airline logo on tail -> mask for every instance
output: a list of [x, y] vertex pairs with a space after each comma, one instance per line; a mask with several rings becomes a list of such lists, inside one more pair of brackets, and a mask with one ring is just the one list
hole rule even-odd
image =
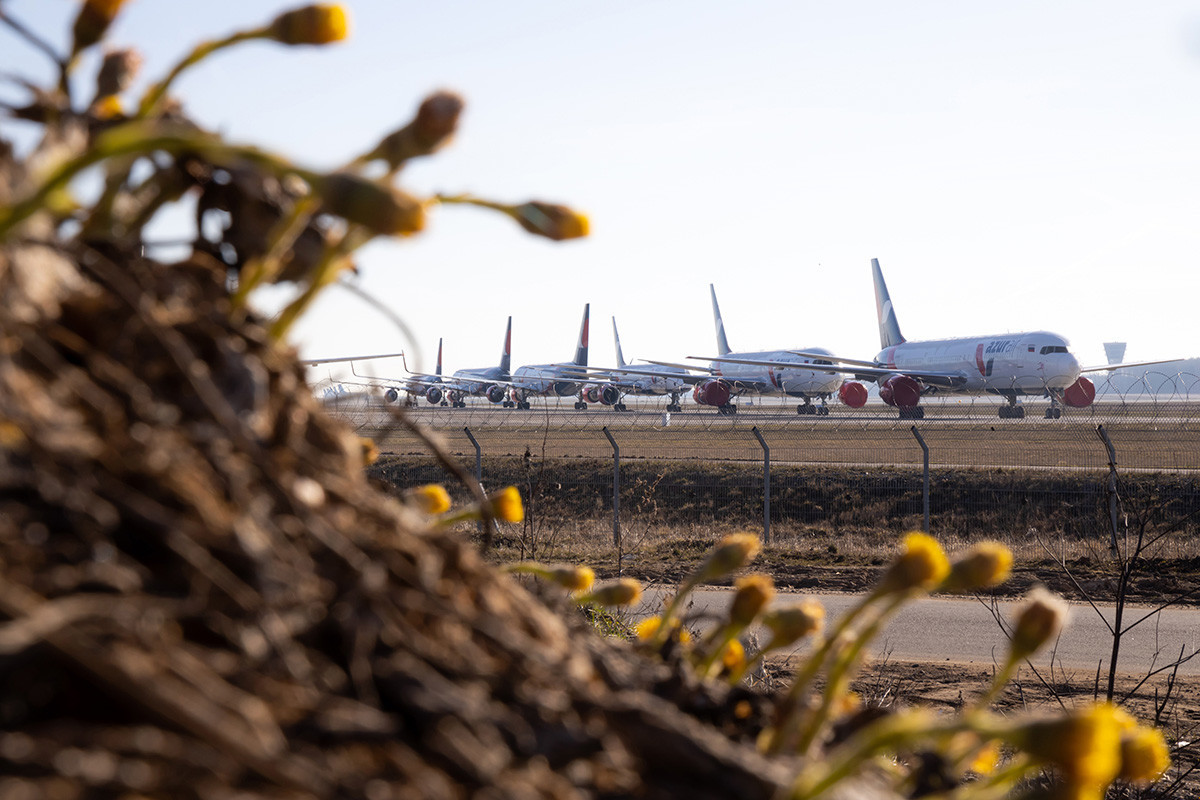
[[512, 318], [510, 315], [508, 319], [502, 354], [499, 366], [501, 373], [505, 376], [510, 375], [511, 363], [511, 332]]
[[872, 259], [871, 263], [874, 282], [880, 338], [881, 349], [886, 349], [906, 342], [900, 330], [888, 291], [877, 259]]

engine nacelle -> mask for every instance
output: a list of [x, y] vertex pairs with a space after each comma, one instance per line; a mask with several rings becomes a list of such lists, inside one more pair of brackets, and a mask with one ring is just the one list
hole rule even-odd
[[720, 407], [728, 403], [732, 395], [732, 391], [729, 384], [721, 380], [709, 380], [695, 386], [692, 393], [693, 399], [697, 404]]
[[839, 399], [845, 405], [852, 408], [862, 408], [866, 403], [868, 396], [868, 391], [865, 386], [861, 383], [853, 381], [849, 381], [843, 383], [838, 392]]
[[920, 396], [920, 387], [916, 380], [906, 375], [893, 375], [881, 383], [879, 389], [880, 398], [888, 405], [903, 408], [913, 408], [919, 404]]
[[436, 386], [431, 386], [426, 390], [425, 397], [429, 404], [436, 405], [440, 403], [444, 398], [444, 394], [441, 388]]
[[609, 406], [614, 405], [620, 400], [620, 392], [614, 387], [610, 385], [595, 385], [586, 387], [583, 391], [582, 395], [585, 402], [594, 403], [598, 403]]
[[1077, 381], [1065, 390], [1063, 396], [1063, 402], [1068, 406], [1076, 408], [1084, 408], [1090, 406], [1094, 400], [1096, 392], [1093, 382], [1087, 378], [1080, 376]]
[[506, 398], [507, 392], [505, 387], [497, 384], [494, 384], [487, 387], [485, 394], [490, 403], [497, 404], [503, 402]]
[[389, 388], [385, 393], [385, 398], [388, 403], [395, 403], [399, 398], [399, 391], [394, 388]]

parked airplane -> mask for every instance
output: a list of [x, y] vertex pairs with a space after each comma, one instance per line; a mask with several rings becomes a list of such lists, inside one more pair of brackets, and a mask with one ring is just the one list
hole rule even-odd
[[[705, 372], [704, 376], [693, 377], [693, 398], [698, 404], [716, 406], [721, 414], [735, 414], [738, 407], [730, 402], [733, 397], [749, 392], [771, 395], [783, 395], [800, 398], [803, 402], [797, 405], [797, 413], [803, 415], [828, 415], [827, 399], [836, 393], [844, 404], [857, 408], [866, 403], [867, 391], [862, 384], [852, 381], [846, 382], [839, 369], [813, 369], [811, 365], [833, 365], [827, 358], [828, 351], [813, 347], [801, 355], [789, 350], [734, 352], [729, 347], [714, 288], [710, 285], [719, 356], [711, 357], [708, 368], [690, 367]], [[666, 362], [650, 362], [680, 368], [685, 366]], [[821, 405], [814, 405], [813, 400], [819, 400]]]
[[589, 385], [583, 391], [583, 400], [612, 406], [615, 411], [628, 410], [622, 401], [623, 396], [629, 394], [651, 396], [671, 396], [666, 410], [670, 412], [681, 411], [680, 396], [688, 390], [688, 383], [676, 375], [678, 370], [667, 366], [651, 365], [641, 368], [633, 368], [624, 359], [615, 318], [612, 318], [617, 367], [590, 369], [586, 374], [591, 378], [599, 377], [606, 382]]
[[[453, 407], [465, 407], [465, 396], [485, 396], [489, 401], [507, 408], [516, 404], [508, 398], [511, 358], [511, 332], [512, 316], [508, 320], [500, 360], [498, 366], [479, 368], [467, 368], [458, 370], [448, 379], [442, 377], [442, 348], [440, 339], [436, 372], [432, 374], [413, 372], [407, 386], [416, 386], [416, 393], [421, 394], [432, 404], [449, 402]], [[399, 397], [395, 389], [390, 389], [385, 396], [393, 403]]]
[[[589, 312], [590, 305], [586, 303], [574, 358], [572, 362], [521, 366], [514, 371], [509, 379], [510, 397], [518, 409], [530, 409], [529, 396], [555, 396], [564, 397], [581, 394], [586, 379], [582, 377], [579, 367], [586, 367], [588, 358]], [[587, 409], [587, 402], [580, 398], [575, 401], [575, 410]]]
[[[1017, 403], [1020, 396], [1048, 396], [1051, 404], [1044, 414], [1047, 419], [1061, 417], [1062, 405], [1077, 408], [1088, 407], [1096, 396], [1093, 383], [1081, 374], [1168, 362], [1153, 361], [1083, 368], [1069, 351], [1066, 338], [1047, 331], [1020, 332], [990, 336], [908, 342], [902, 335], [877, 258], [871, 261], [875, 290], [881, 349], [872, 361], [839, 358], [820, 350], [819, 356], [837, 364], [824, 369], [853, 372], [857, 378], [876, 381], [882, 401], [899, 409], [901, 419], [924, 418], [924, 409], [919, 404], [922, 396], [939, 393], [996, 394], [1008, 401], [998, 409], [1000, 418], [1024, 418], [1026, 409]], [[814, 351], [797, 351], [799, 355], [812, 356]]]

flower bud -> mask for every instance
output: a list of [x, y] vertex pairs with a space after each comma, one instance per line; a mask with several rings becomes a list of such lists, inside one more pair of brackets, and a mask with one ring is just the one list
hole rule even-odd
[[324, 177], [316, 182], [315, 188], [322, 198], [326, 211], [344, 218], [349, 222], [359, 224], [376, 233], [390, 235], [410, 234], [422, 230], [425, 223], [424, 206], [416, 199], [396, 189], [382, 185], [356, 175], [343, 172], [337, 172]]
[[1065, 601], [1039, 587], [1029, 592], [1024, 603], [1018, 611], [1013, 627], [1011, 639], [1011, 652], [1014, 659], [1025, 658], [1035, 653], [1049, 641], [1058, 635], [1068, 616], [1069, 608]]
[[577, 213], [565, 206], [532, 201], [513, 208], [511, 214], [526, 231], [557, 241], [584, 237], [588, 235], [589, 225], [587, 217]]
[[396, 170], [409, 159], [431, 154], [447, 143], [455, 131], [464, 104], [460, 95], [447, 91], [439, 91], [426, 98], [421, 104], [414, 119], [403, 127], [385, 137], [370, 153], [363, 157], [363, 162], [383, 158], [392, 170]]
[[586, 592], [592, 587], [594, 580], [594, 573], [591, 568], [584, 566], [558, 565], [546, 568], [545, 577], [570, 591]]
[[642, 590], [640, 582], [631, 578], [621, 578], [616, 581], [602, 586], [585, 595], [576, 598], [579, 602], [594, 603], [603, 606], [635, 605], [641, 598]]
[[360, 437], [359, 442], [362, 454], [364, 466], [369, 466], [375, 463], [379, 457], [379, 451], [375, 443], [372, 439], [365, 437]]
[[754, 559], [761, 550], [761, 545], [758, 538], [751, 533], [733, 533], [722, 539], [697, 571], [695, 581], [700, 582], [729, 574]]
[[1114, 707], [1105, 703], [1099, 703], [1059, 718], [1035, 721], [1016, 730], [1011, 737], [1013, 743], [1035, 758], [1056, 764], [1069, 784], [1082, 787], [1105, 787], [1117, 774], [1120, 767], [1120, 755], [1121, 723]]
[[823, 628], [825, 609], [817, 602], [809, 600], [796, 605], [783, 608], [773, 609], [765, 614], [762, 620], [763, 625], [771, 632], [772, 637], [763, 650], [787, 647], [807, 635], [819, 632]]
[[723, 648], [720, 657], [723, 669], [727, 672], [733, 672], [739, 669], [745, 664], [746, 660], [745, 649], [741, 642], [736, 639], [731, 639]]
[[[635, 626], [635, 632], [638, 639], [644, 641], [652, 639], [657, 633], [662, 624], [662, 618], [654, 615], [643, 620]], [[678, 620], [672, 620], [671, 634], [676, 637], [680, 643], [685, 644], [691, 641], [690, 631], [682, 626]]]
[[1132, 730], [1124, 732], [1121, 739], [1121, 765], [1118, 777], [1125, 780], [1143, 783], [1155, 782], [1171, 764], [1168, 748], [1161, 731], [1147, 727], [1138, 727]]
[[289, 45], [299, 45], [303, 44], [322, 45], [346, 39], [348, 32], [348, 21], [345, 9], [339, 4], [315, 4], [280, 14], [268, 27], [270, 39]]
[[96, 99], [102, 98], [121, 93], [129, 87], [135, 78], [143, 62], [142, 56], [136, 51], [132, 49], [113, 50], [105, 54], [97, 76]]
[[939, 543], [932, 537], [919, 532], [911, 532], [905, 538], [903, 551], [892, 564], [881, 580], [879, 591], [896, 592], [917, 589], [929, 591], [935, 588], [949, 573], [949, 563]]
[[404, 493], [404, 498], [407, 502], [426, 514], [434, 515], [443, 513], [450, 508], [451, 502], [448, 492], [443, 486], [436, 484], [427, 484], [409, 490]]
[[763, 574], [754, 574], [738, 579], [735, 583], [736, 590], [730, 609], [730, 624], [740, 629], [749, 626], [766, 606], [774, 595], [775, 591], [771, 578]]
[[977, 544], [964, 556], [954, 563], [941, 590], [954, 593], [975, 591], [992, 587], [1006, 581], [1011, 574], [1012, 552], [1005, 546], [995, 542], [982, 542]]
[[490, 495], [488, 499], [491, 503], [493, 515], [498, 519], [505, 522], [514, 523], [522, 522], [524, 518], [524, 510], [519, 491], [512, 485]]
[[85, 0], [73, 24], [73, 35], [72, 56], [96, 43], [103, 37], [119, 12], [125, 0]]

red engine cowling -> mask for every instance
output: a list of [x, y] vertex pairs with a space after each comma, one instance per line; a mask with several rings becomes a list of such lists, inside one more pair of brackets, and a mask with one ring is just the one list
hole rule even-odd
[[582, 394], [582, 399], [586, 402], [593, 403], [597, 403], [601, 401], [601, 387], [597, 386], [588, 386], [583, 389]]
[[727, 404], [732, 396], [731, 387], [722, 380], [711, 380], [696, 385], [693, 391], [693, 400], [698, 404], [712, 406], [723, 406]]
[[504, 401], [507, 393], [506, 388], [500, 385], [494, 384], [488, 387], [485, 394], [490, 403], [497, 404]]
[[1082, 376], [1064, 391], [1063, 402], [1068, 406], [1076, 408], [1082, 408], [1090, 406], [1094, 400], [1096, 392], [1094, 385], [1088, 378]]
[[880, 384], [879, 393], [881, 398], [886, 404], [903, 408], [913, 408], [919, 404], [920, 396], [920, 387], [916, 380], [906, 375], [893, 375]]
[[865, 405], [868, 395], [868, 391], [862, 383], [850, 381], [842, 384], [838, 392], [839, 399], [845, 405], [852, 408], [861, 408]]
[[442, 389], [436, 386], [431, 386], [426, 391], [425, 396], [430, 405], [437, 405], [442, 401], [444, 396]]

